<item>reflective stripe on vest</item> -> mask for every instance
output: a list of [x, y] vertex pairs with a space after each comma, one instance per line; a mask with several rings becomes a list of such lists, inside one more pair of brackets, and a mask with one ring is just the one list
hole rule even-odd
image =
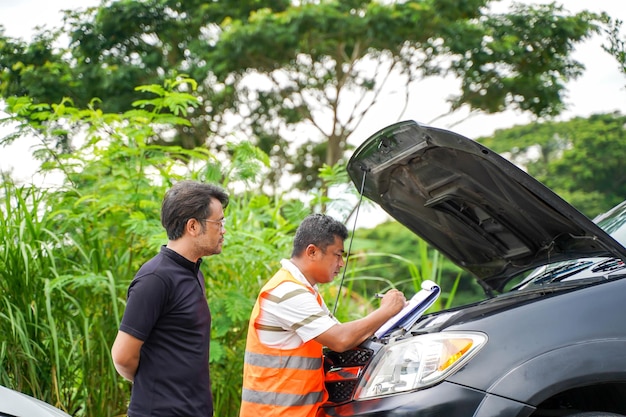
[[328, 398], [324, 386], [324, 375], [322, 353], [322, 345], [312, 339], [298, 348], [283, 350], [269, 347], [260, 342], [256, 329], [260, 326], [255, 322], [260, 312], [260, 300], [267, 297], [267, 293], [282, 283], [288, 281], [298, 284], [316, 296], [319, 304], [323, 304], [319, 294], [294, 278], [287, 270], [281, 269], [275, 275], [262, 289], [250, 317], [244, 365], [242, 396], [240, 417], [315, 417], [318, 409]]
[[242, 399], [249, 402], [261, 404], [282, 406], [286, 407], [310, 405], [318, 403], [323, 399], [324, 393], [323, 391], [304, 394], [289, 394], [270, 392], [255, 391], [248, 389], [242, 389]]
[[244, 362], [246, 364], [268, 368], [285, 368], [307, 370], [317, 370], [321, 368], [322, 364], [322, 357], [316, 358], [292, 356], [284, 356], [278, 357], [274, 355], [268, 355], [250, 352], [246, 352]]

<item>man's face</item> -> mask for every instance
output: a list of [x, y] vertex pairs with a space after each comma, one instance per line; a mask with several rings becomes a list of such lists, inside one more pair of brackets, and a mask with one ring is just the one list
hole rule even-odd
[[333, 244], [328, 246], [324, 252], [320, 249], [316, 256], [313, 268], [315, 272], [314, 276], [317, 283], [326, 283], [331, 282], [339, 273], [341, 269], [345, 264], [344, 259], [344, 244], [343, 240], [336, 236]]
[[212, 198], [210, 204], [211, 215], [203, 221], [204, 232], [198, 236], [198, 245], [203, 257], [221, 253], [224, 237], [226, 231], [223, 224], [224, 218], [223, 208], [219, 200]]

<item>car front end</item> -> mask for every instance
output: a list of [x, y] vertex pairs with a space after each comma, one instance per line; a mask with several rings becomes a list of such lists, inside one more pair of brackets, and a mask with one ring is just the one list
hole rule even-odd
[[348, 164], [348, 173], [360, 193], [378, 204], [381, 208], [475, 278], [487, 297], [472, 304], [423, 316], [409, 328], [398, 328], [380, 338], [374, 336], [358, 347], [342, 353], [325, 351], [326, 387], [330, 397], [323, 409], [328, 416], [555, 417], [587, 412], [586, 416], [626, 415], [626, 304], [622, 299], [626, 289], [626, 202], [592, 221], [532, 177], [482, 145], [452, 132], [406, 121], [387, 127], [366, 140], [354, 153]]

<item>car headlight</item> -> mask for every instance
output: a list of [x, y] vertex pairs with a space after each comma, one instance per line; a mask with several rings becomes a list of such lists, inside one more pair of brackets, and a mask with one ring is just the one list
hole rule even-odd
[[441, 381], [456, 371], [474, 355], [488, 341], [485, 334], [472, 332], [444, 332], [417, 336], [388, 344], [380, 350], [364, 374], [355, 393], [355, 399], [364, 399], [379, 396], [388, 395], [428, 387]]

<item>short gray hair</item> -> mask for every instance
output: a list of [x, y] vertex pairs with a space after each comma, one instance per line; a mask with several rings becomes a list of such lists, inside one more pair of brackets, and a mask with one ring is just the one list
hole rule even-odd
[[292, 257], [299, 256], [305, 250], [308, 245], [312, 244], [318, 247], [324, 252], [329, 245], [334, 243], [336, 237], [339, 237], [343, 242], [348, 236], [348, 230], [344, 224], [325, 214], [313, 214], [306, 217], [299, 226], [296, 231], [293, 243]]

